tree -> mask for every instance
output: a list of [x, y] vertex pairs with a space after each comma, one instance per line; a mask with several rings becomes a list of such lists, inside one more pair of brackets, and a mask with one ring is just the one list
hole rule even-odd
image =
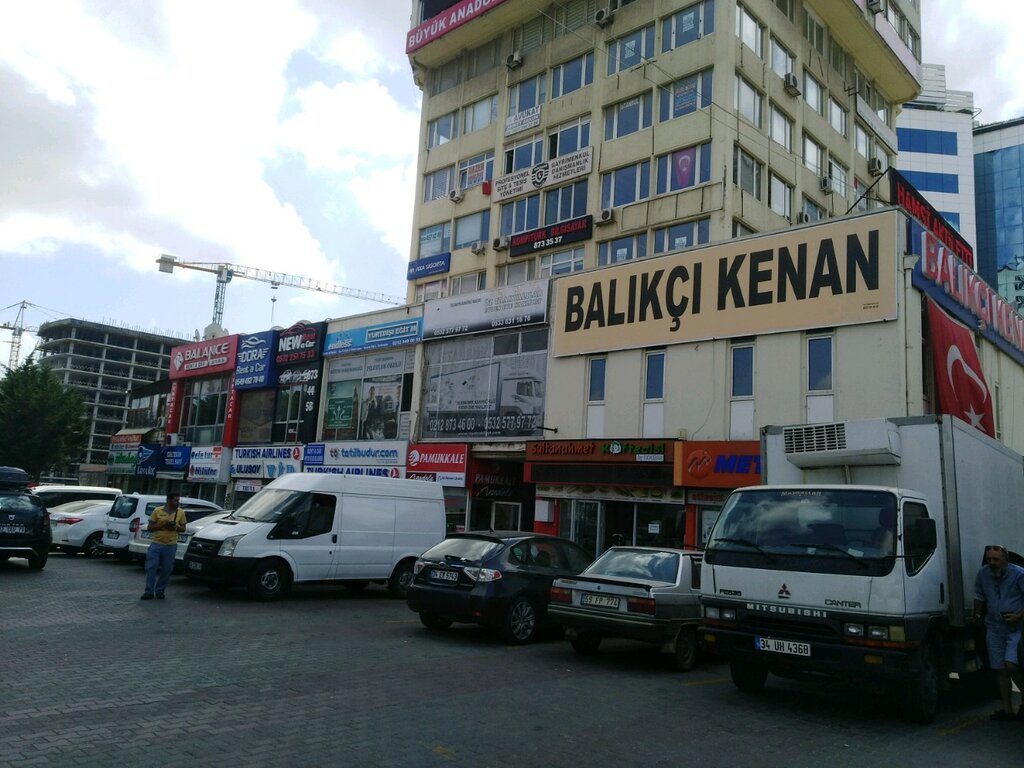
[[6, 370], [6, 377], [0, 381], [0, 465], [19, 466], [35, 478], [54, 465], [64, 464], [80, 456], [87, 440], [87, 426], [84, 420], [85, 409], [82, 395], [63, 386], [52, 370], [37, 363], [30, 357], [20, 367]]

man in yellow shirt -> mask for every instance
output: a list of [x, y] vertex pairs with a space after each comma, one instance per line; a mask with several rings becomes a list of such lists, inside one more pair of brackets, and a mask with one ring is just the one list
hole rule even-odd
[[174, 566], [178, 534], [186, 530], [186, 516], [179, 506], [180, 495], [174, 492], [168, 492], [165, 505], [156, 508], [151, 514], [147, 528], [152, 534], [151, 543], [147, 550], [146, 563], [146, 579], [145, 592], [140, 596], [142, 600], [164, 599], [166, 586]]

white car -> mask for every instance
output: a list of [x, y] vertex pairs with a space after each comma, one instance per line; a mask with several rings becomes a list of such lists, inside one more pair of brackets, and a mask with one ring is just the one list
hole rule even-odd
[[102, 544], [102, 538], [105, 528], [105, 519], [112, 506], [112, 501], [83, 500], [69, 502], [49, 508], [52, 537], [52, 547], [57, 548], [68, 554], [84, 553], [88, 557], [99, 557], [107, 552]]
[[[190, 540], [197, 531], [210, 524], [228, 516], [232, 511], [212, 512], [205, 509], [186, 510], [186, 532], [178, 534], [177, 550], [175, 555], [176, 565], [182, 562]], [[144, 563], [148, 548], [152, 540], [152, 534], [146, 526], [141, 526], [131, 536], [129, 543], [129, 551], [133, 559]]]
[[[145, 494], [134, 493], [123, 495], [117, 499], [105, 517], [105, 528], [102, 539], [103, 546], [122, 559], [127, 559], [131, 556], [129, 545], [133, 534], [147, 526], [149, 516], [156, 508], [164, 505], [166, 501], [166, 494]], [[180, 505], [187, 515], [191, 511], [199, 511], [204, 514], [224, 511], [220, 506], [212, 502], [190, 497], [181, 497]]]
[[38, 485], [28, 489], [31, 494], [40, 498], [50, 511], [56, 506], [75, 501], [98, 501], [107, 500], [111, 502], [123, 493], [119, 488], [96, 486], [59, 485]]

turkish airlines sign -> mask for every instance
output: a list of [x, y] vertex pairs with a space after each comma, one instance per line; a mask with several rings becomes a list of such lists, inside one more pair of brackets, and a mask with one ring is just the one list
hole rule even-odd
[[192, 343], [176, 347], [171, 350], [170, 379], [189, 378], [224, 372], [235, 372], [238, 335]]
[[462, 0], [444, 11], [426, 20], [408, 33], [406, 53], [409, 54], [442, 37], [449, 32], [483, 14], [506, 0]]

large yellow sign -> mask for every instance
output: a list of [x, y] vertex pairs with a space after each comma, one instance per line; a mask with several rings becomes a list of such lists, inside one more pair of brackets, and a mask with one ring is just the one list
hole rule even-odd
[[552, 352], [555, 357], [731, 337], [891, 320], [897, 316], [897, 212], [886, 212], [659, 257], [557, 278], [555, 285]]

